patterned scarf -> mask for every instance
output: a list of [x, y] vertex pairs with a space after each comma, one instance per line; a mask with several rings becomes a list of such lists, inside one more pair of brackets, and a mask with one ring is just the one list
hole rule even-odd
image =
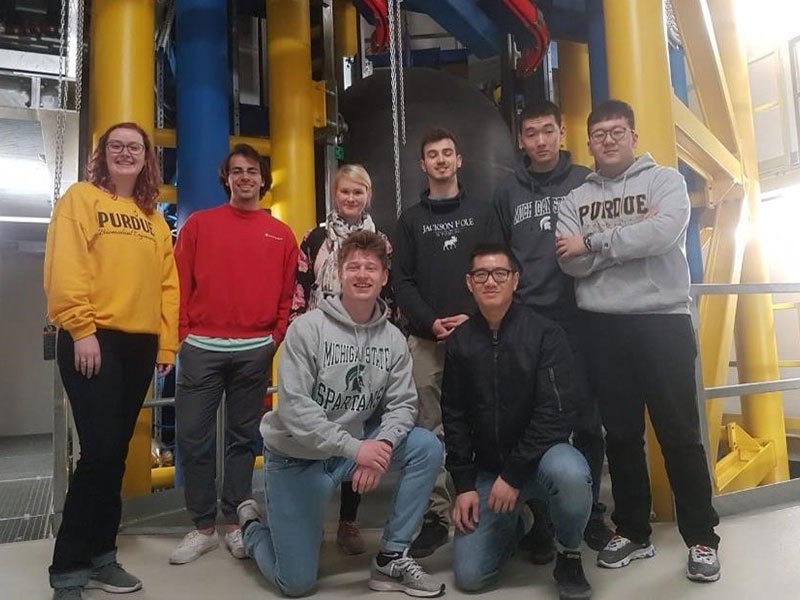
[[373, 220], [369, 214], [363, 213], [360, 223], [349, 224], [333, 209], [326, 218], [326, 239], [324, 243], [325, 249], [328, 253], [316, 277], [317, 287], [313, 292], [309, 308], [317, 306], [324, 297], [330, 295], [338, 295], [341, 291], [338, 275], [338, 253], [343, 241], [353, 232], [363, 230], [375, 232], [376, 230]]

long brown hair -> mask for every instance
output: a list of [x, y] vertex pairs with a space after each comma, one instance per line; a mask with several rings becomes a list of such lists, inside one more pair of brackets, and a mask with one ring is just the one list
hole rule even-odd
[[120, 128], [130, 129], [139, 133], [142, 137], [145, 148], [145, 158], [143, 167], [136, 180], [133, 193], [134, 200], [137, 205], [147, 216], [154, 212], [161, 182], [161, 174], [152, 144], [147, 134], [138, 124], [131, 122], [120, 122], [109, 127], [101, 136], [96, 147], [93, 151], [88, 164], [87, 171], [88, 180], [93, 184], [110, 192], [116, 196], [115, 186], [111, 179], [106, 159], [106, 145], [111, 132]]

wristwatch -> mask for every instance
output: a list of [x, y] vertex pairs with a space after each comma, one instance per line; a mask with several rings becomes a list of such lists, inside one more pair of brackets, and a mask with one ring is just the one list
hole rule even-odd
[[592, 234], [588, 234], [583, 236], [583, 239], [584, 245], [588, 252], [593, 252], [592, 244], [591, 240]]

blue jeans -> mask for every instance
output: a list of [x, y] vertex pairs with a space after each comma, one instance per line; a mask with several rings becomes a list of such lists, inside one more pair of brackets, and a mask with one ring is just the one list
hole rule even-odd
[[497, 475], [483, 471], [479, 472], [476, 481], [476, 488], [480, 497], [479, 522], [474, 531], [464, 534], [457, 531], [454, 540], [454, 572], [456, 585], [460, 590], [473, 592], [482, 590], [495, 582], [503, 565], [513, 554], [520, 540], [525, 534], [520, 512], [524, 502], [536, 498], [547, 502], [557, 541], [567, 549], [578, 549], [582, 541], [584, 530], [592, 508], [592, 481], [588, 465], [580, 452], [567, 443], [560, 443], [550, 448], [543, 456], [536, 470], [522, 488], [514, 511], [502, 514], [494, 513], [488, 506], [488, 498]]
[[[325, 460], [303, 460], [265, 452], [265, 492], [267, 500], [267, 524], [253, 523], [244, 532], [244, 543], [247, 554], [256, 561], [262, 573], [286, 596], [297, 597], [310, 592], [316, 585], [320, 549], [323, 532], [325, 509], [335, 489], [344, 481], [351, 479], [357, 465], [351, 459], [336, 457]], [[392, 510], [385, 524], [381, 547], [388, 551], [402, 551], [410, 546], [412, 537], [419, 525], [427, 508], [428, 500], [443, 461], [443, 447], [437, 436], [416, 426], [394, 450], [389, 470], [401, 472], [393, 499]]]

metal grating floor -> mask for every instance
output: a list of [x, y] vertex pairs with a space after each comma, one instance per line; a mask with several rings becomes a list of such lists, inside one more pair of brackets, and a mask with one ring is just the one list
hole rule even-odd
[[7, 543], [43, 539], [49, 536], [49, 522], [52, 499], [52, 477], [36, 477], [36, 478], [7, 481], [0, 481], [0, 543]]

